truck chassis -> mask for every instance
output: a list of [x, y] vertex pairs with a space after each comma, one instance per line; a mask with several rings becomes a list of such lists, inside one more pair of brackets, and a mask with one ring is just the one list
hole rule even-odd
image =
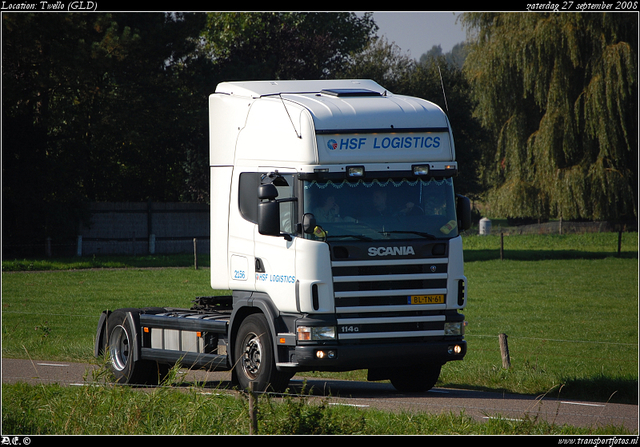
[[[298, 359], [307, 366], [285, 360], [290, 349], [295, 350], [296, 338], [292, 332], [277, 332], [275, 338], [270, 335], [274, 330], [263, 312], [264, 306], [243, 307], [242, 315], [233, 315], [233, 296], [196, 297], [190, 309], [152, 307], [146, 308], [126, 308], [103, 312], [99, 320], [95, 346], [95, 356], [107, 358], [117, 383], [136, 385], [157, 385], [162, 383], [173, 365], [178, 364], [182, 367], [215, 371], [232, 371], [232, 384], [246, 390], [252, 381], [256, 391], [284, 391], [295, 372], [318, 369], [331, 370], [329, 357], [339, 351], [356, 360], [351, 364], [340, 364], [332, 370], [341, 371], [369, 368], [368, 380], [389, 380], [400, 391], [427, 391], [435, 385], [442, 365], [447, 361], [462, 359], [466, 353], [466, 342], [459, 337], [451, 337], [438, 343], [424, 344], [428, 351], [418, 351], [414, 343], [387, 345], [386, 362], [374, 364], [367, 360], [369, 350], [363, 351], [362, 346], [334, 345], [328, 344], [297, 348]], [[405, 365], [392, 362], [395, 355], [406, 359], [406, 351], [415, 350], [414, 363]], [[296, 318], [281, 315], [271, 320], [283, 330], [286, 325], [284, 320]], [[234, 346], [229, 337], [230, 330], [238, 344]], [[235, 317], [240, 321], [234, 325], [229, 324]], [[428, 362], [416, 360], [427, 355]], [[247, 297], [235, 297], [236, 302]], [[458, 321], [465, 317], [457, 314]]]

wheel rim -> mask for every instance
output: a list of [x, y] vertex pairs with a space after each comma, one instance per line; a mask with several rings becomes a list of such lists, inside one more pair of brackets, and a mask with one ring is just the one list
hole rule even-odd
[[111, 362], [114, 368], [118, 371], [122, 371], [126, 366], [130, 352], [130, 343], [128, 333], [122, 325], [118, 325], [112, 330], [109, 342]]
[[251, 380], [255, 380], [259, 374], [263, 353], [263, 349], [261, 341], [258, 335], [253, 333], [247, 335], [243, 344], [244, 348], [242, 358], [242, 368], [246, 376]]

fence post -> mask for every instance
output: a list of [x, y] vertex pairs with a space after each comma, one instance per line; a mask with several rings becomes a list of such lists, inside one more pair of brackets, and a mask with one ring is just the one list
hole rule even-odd
[[505, 233], [501, 232], [500, 237], [500, 260], [503, 260], [504, 258], [504, 234]]
[[47, 237], [45, 243], [45, 253], [47, 257], [52, 257], [52, 252], [51, 243], [52, 239], [51, 237]]
[[198, 270], [197, 248], [197, 238], [193, 238], [193, 246], [194, 258], [194, 262], [195, 270]]
[[502, 332], [499, 336], [499, 340], [502, 359], [502, 365], [504, 369], [509, 369], [511, 365], [509, 352], [507, 340], [507, 335]]
[[257, 408], [255, 402], [254, 386], [254, 382], [252, 380], [249, 384], [249, 407], [250, 429], [250, 435], [257, 434], [258, 429], [257, 422]]
[[79, 257], [82, 257], [82, 235], [78, 235], [77, 238], [77, 251], [76, 255]]
[[622, 230], [619, 230], [618, 233], [618, 248], [617, 255], [620, 256], [621, 254], [621, 250], [622, 234]]
[[154, 255], [156, 250], [156, 238], [155, 234], [150, 234], [149, 237], [149, 254]]
[[559, 223], [559, 234], [562, 235], [563, 233], [563, 218], [564, 217], [560, 216]]

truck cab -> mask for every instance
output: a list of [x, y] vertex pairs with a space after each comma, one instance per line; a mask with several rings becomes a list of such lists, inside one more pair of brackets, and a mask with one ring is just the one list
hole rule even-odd
[[459, 231], [469, 225], [469, 201], [454, 194], [453, 179], [458, 173], [452, 132], [446, 115], [434, 104], [421, 99], [394, 95], [371, 80], [339, 80], [331, 81], [266, 81], [221, 83], [210, 98], [212, 288], [234, 290], [245, 305], [262, 306], [270, 326], [277, 368], [283, 371], [368, 369], [370, 378], [388, 378], [432, 385], [443, 363], [464, 358], [464, 316], [458, 312], [466, 305], [466, 279], [463, 273], [462, 243]]

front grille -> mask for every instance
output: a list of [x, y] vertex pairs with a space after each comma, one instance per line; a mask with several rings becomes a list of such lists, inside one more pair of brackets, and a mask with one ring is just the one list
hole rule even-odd
[[[425, 258], [420, 259], [333, 261], [332, 266], [335, 304], [337, 316], [339, 340], [354, 342], [364, 342], [369, 340], [388, 341], [411, 338], [438, 337], [444, 336], [444, 328], [447, 291], [447, 258]], [[411, 295], [444, 295], [444, 304], [411, 304]]]
[[409, 278], [393, 280], [386, 280], [379, 278], [374, 279], [371, 276], [369, 281], [334, 282], [334, 292], [364, 291], [389, 291], [413, 289], [441, 289], [446, 288], [446, 279], [426, 280], [428, 279], [413, 279]]

